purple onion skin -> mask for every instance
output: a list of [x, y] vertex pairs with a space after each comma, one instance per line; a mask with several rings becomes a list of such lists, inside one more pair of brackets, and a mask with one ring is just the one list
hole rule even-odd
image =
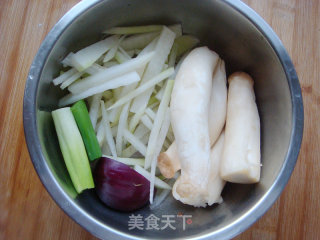
[[95, 168], [94, 172], [95, 188], [98, 195], [102, 202], [108, 206], [114, 209], [127, 212], [136, 210], [144, 206], [149, 202], [150, 186], [150, 182], [144, 177], [133, 169], [128, 166], [127, 165], [109, 158], [101, 157]]

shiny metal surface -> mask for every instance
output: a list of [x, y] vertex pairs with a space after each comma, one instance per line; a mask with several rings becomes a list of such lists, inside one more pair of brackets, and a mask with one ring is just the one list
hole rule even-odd
[[[24, 102], [24, 124], [26, 140], [34, 166], [42, 182], [55, 201], [69, 216], [94, 235], [102, 239], [186, 239], [190, 238], [203, 239], [229, 239], [245, 230], [267, 211], [283, 190], [294, 168], [300, 147], [303, 130], [303, 108], [300, 87], [294, 67], [284, 47], [273, 31], [256, 13], [239, 0], [204, 0], [200, 1], [188, 0], [179, 1], [169, 0], [120, 0], [108, 0], [104, 1], [92, 0], [84, 0], [67, 13], [54, 27], [43, 42], [30, 69], [25, 89]], [[227, 184], [223, 193], [224, 203], [218, 206], [202, 209], [185, 206], [169, 197], [160, 207], [152, 211], [146, 207], [134, 213], [147, 217], [152, 213], [159, 217], [164, 214], [173, 215], [180, 213], [192, 215], [192, 223], [183, 230], [181, 219], [176, 219], [176, 230], [169, 229], [153, 231], [128, 230], [128, 213], [120, 213], [103, 206], [92, 190], [88, 191], [76, 198], [60, 152], [49, 112], [57, 107], [57, 101], [64, 93], [55, 88], [50, 82], [59, 73], [59, 61], [70, 51], [74, 51], [99, 39], [103, 30], [113, 26], [161, 23], [168, 24], [182, 23], [184, 31], [198, 36], [204, 44], [217, 52], [227, 62], [227, 71], [244, 70], [251, 74], [255, 80], [255, 89], [261, 121], [261, 151], [263, 164], [261, 182], [255, 185], [245, 185]]]

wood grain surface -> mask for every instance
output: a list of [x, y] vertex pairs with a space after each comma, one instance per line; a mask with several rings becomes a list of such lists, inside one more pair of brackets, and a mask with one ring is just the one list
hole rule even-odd
[[[30, 65], [42, 41], [47, 33], [63, 14], [79, 1], [77, 0], [0, 0], [0, 141], [0, 239], [96, 239], [70, 219], [53, 201], [39, 180], [30, 160], [25, 142], [22, 121], [22, 106], [24, 86]], [[261, 15], [271, 26], [283, 42], [294, 62], [301, 83], [305, 110], [305, 119], [304, 138], [299, 158], [293, 174], [289, 182], [281, 196], [267, 213], [249, 229], [237, 237], [238, 240], [303, 239], [311, 240], [320, 238], [320, 156], [320, 127], [319, 123], [320, 115], [320, 73], [320, 0], [245, 0], [245, 2]]]

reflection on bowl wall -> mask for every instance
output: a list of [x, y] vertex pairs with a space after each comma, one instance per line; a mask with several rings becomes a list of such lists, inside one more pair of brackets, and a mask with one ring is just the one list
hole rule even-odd
[[[292, 63], [280, 41], [267, 24], [252, 10], [240, 1], [222, 0], [204, 0], [200, 1], [186, 0], [149, 0], [123, 1], [111, 0], [102, 1], [94, 0], [84, 0], [77, 5], [59, 21], [44, 41], [31, 67], [26, 86], [24, 102], [24, 124], [27, 143], [34, 166], [47, 190], [62, 209], [79, 224], [96, 236], [103, 239], [180, 238], [201, 238], [228, 239], [243, 231], [258, 219], [272, 204], [280, 194], [287, 182], [295, 165], [301, 142], [303, 123], [303, 108], [299, 83]], [[197, 36], [201, 41], [201, 45], [207, 45], [225, 60], [228, 74], [235, 71], [240, 70], [248, 72], [255, 81], [255, 90], [261, 122], [261, 157], [263, 164], [260, 183], [253, 185], [227, 184], [223, 192], [223, 204], [205, 208], [195, 208], [184, 205], [170, 197], [159, 207], [151, 211], [148, 206], [133, 213], [121, 213], [108, 208], [101, 203], [93, 190], [89, 190], [75, 198], [75, 193], [62, 158], [51, 118], [49, 112], [57, 108], [58, 99], [66, 93], [51, 85], [51, 80], [57, 76], [61, 67], [60, 62], [70, 51], [76, 51], [100, 39], [102, 31], [113, 26], [156, 24], [173, 24], [181, 22], [184, 32]], [[144, 219], [152, 214], [163, 220], [170, 214], [175, 230], [168, 227], [162, 230], [146, 230], [146, 223], [143, 231], [136, 228], [129, 231], [129, 218], [131, 214], [141, 214]], [[183, 214], [192, 216], [183, 229]]]

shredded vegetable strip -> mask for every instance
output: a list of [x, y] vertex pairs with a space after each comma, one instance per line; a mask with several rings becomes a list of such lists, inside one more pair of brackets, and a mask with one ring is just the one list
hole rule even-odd
[[113, 105], [109, 108], [107, 109], [110, 110], [120, 106], [131, 100], [136, 97], [140, 94], [147, 90], [151, 88], [159, 82], [160, 82], [169, 77], [174, 71], [174, 69], [173, 68], [169, 68], [156, 76], [149, 81], [142, 85], [137, 88], [120, 99]]
[[146, 54], [145, 55], [134, 58], [126, 62], [106, 69], [92, 76], [88, 77], [69, 86], [68, 90], [73, 93], [79, 93], [84, 91], [95, 86], [98, 86], [115, 78], [133, 71], [137, 69], [150, 61], [154, 54], [154, 52], [150, 52]]
[[116, 44], [108, 51], [103, 60], [104, 64], [105, 63], [109, 61], [114, 58], [120, 44], [121, 43], [125, 36], [122, 36]]
[[[144, 158], [127, 158], [119, 157], [115, 160], [121, 162], [125, 164], [134, 166], [135, 165], [143, 166], [144, 164]], [[103, 157], [111, 158], [112, 160], [112, 156], [109, 156], [103, 155]]]
[[121, 156], [125, 158], [129, 158], [133, 156], [137, 151], [131, 144], [130, 146], [123, 150], [123, 151], [121, 155]]
[[113, 138], [111, 129], [108, 117], [105, 107], [104, 101], [101, 101], [102, 120], [102, 123], [104, 127], [105, 133], [105, 137], [107, 141], [108, 145], [113, 157], [116, 159], [117, 159], [116, 147], [115, 146], [114, 140]]
[[166, 110], [169, 104], [170, 98], [174, 83], [174, 80], [168, 80], [164, 95], [160, 103], [156, 117], [150, 135], [148, 145], [145, 162], [145, 167], [146, 169], [150, 167], [152, 159], [155, 153], [155, 149], [157, 144], [157, 140], [162, 123], [165, 116]]
[[143, 115], [141, 118], [141, 122], [149, 129], [151, 130], [153, 128], [153, 124], [149, 117], [147, 115]]
[[97, 137], [98, 142], [101, 148], [101, 145], [102, 147], [105, 139], [105, 135], [104, 135], [105, 133], [102, 119], [97, 125], [96, 135]]
[[150, 129], [148, 129], [148, 128], [143, 125], [145, 124], [139, 124], [139, 125], [134, 132], [134, 136], [135, 136], [139, 139], [146, 135], [149, 131], [150, 133]]
[[154, 121], [154, 120], [156, 116], [156, 115], [152, 109], [148, 107], [145, 111], [145, 112], [150, 118], [150, 119]]
[[96, 125], [98, 117], [99, 111], [100, 102], [102, 97], [102, 93], [94, 95], [91, 103], [90, 106], [89, 114], [92, 125], [94, 129], [96, 129]]
[[115, 137], [117, 136], [118, 130], [118, 125], [111, 127], [112, 136]]
[[107, 143], [105, 141], [102, 146], [102, 150], [101, 150], [104, 156], [105, 155], [111, 155], [111, 152]]
[[120, 115], [119, 123], [117, 128], [118, 130], [116, 137], [116, 149], [118, 156], [121, 155], [123, 146], [123, 132], [127, 127], [127, 122], [129, 107], [129, 103], [127, 103], [123, 108]]
[[130, 56], [127, 56], [122, 53], [123, 52], [117, 51], [115, 55], [115, 59], [121, 64], [125, 62], [126, 62], [131, 59]]
[[133, 83], [137, 82], [140, 80], [140, 76], [135, 72], [131, 72], [129, 73], [124, 75], [116, 78], [98, 86], [88, 89], [83, 92], [76, 94], [69, 94], [62, 98], [59, 102], [59, 106], [65, 106], [75, 102], [79, 100], [84, 99], [93, 95], [96, 94], [103, 92], [110, 89], [116, 88], [122, 86], [129, 85]]
[[157, 164], [157, 157], [158, 157], [160, 153], [167, 134], [168, 130], [170, 126], [170, 111], [168, 107], [167, 108], [165, 112], [165, 117], [158, 136], [157, 144], [155, 148], [155, 151], [152, 157], [151, 162], [151, 170], [150, 189], [150, 198], [149, 200], [151, 204], [153, 203], [154, 185], [156, 168]]
[[108, 111], [109, 113], [109, 119], [111, 123], [116, 123], [117, 121], [120, 117], [120, 115], [122, 107], [117, 107], [119, 108], [115, 108], [110, 111]]
[[[134, 171], [135, 170], [142, 175], [147, 179], [150, 181], [150, 179], [151, 177], [149, 172], [140, 166], [139, 165], [135, 165], [134, 167]], [[160, 179], [161, 178], [155, 177], [155, 186], [160, 188], [163, 189], [171, 189], [171, 186], [169, 185], [165, 182]]]
[[60, 88], [63, 89], [64, 89], [80, 78], [83, 74], [83, 72], [77, 72], [74, 74], [69, 78], [61, 84]]
[[136, 113], [135, 113], [131, 120], [129, 124], [129, 131], [132, 132], [134, 131], [136, 127], [139, 123], [140, 120], [144, 113], [144, 108], [142, 108]]
[[91, 66], [84, 70], [87, 73], [91, 75], [97, 74], [99, 72], [106, 69], [107, 68], [103, 67], [100, 65], [96, 63], [93, 63]]
[[102, 55], [116, 44], [119, 38], [118, 36], [112, 36], [108, 38], [95, 43], [89, 46], [82, 49], [70, 57], [70, 61], [73, 66], [79, 71], [82, 71], [89, 67], [102, 56]]
[[[120, 156], [125, 157], [130, 157], [138, 151], [136, 150], [134, 146], [130, 145], [130, 146], [123, 150], [122, 155]], [[138, 139], [141, 140], [139, 141], [145, 145], [147, 142], [149, 137], [149, 133], [148, 135], [149, 129], [148, 131], [146, 134], [145, 134], [141, 137], [139, 136], [138, 138], [135, 134], [134, 136]]]
[[103, 60], [104, 63], [106, 63], [115, 57], [116, 53], [118, 49], [118, 45], [116, 45], [112, 47], [105, 56]]
[[58, 78], [53, 79], [53, 83], [54, 85], [58, 85], [69, 79], [70, 77], [77, 73], [77, 70], [73, 68], [71, 68], [71, 69], [57, 77]]
[[105, 62], [103, 65], [103, 67], [108, 68], [118, 65], [120, 64], [116, 61], [107, 61], [109, 62]]
[[71, 52], [60, 62], [62, 63], [64, 67], [68, 67], [66, 66], [72, 67], [71, 61], [71, 57], [75, 54], [72, 52]]
[[[163, 27], [158, 41], [155, 48], [155, 55], [149, 63], [141, 80], [141, 84], [148, 83], [153, 76], [159, 74], [163, 69], [163, 67], [172, 47], [175, 37], [175, 33], [166, 27]], [[133, 112], [137, 112], [141, 106], [146, 107], [153, 90], [154, 84], [153, 86], [135, 99], [132, 104], [130, 111]]]
[[131, 58], [125, 50], [120, 46], [119, 45], [119, 50], [127, 59], [131, 59]]
[[146, 152], [146, 148], [147, 149], [145, 145], [140, 141], [142, 140], [140, 140], [132, 134], [126, 129], [124, 129], [123, 135], [130, 144], [144, 156], [145, 156]]
[[123, 40], [121, 44], [120, 44], [122, 48], [128, 51], [128, 50], [141, 49], [145, 47], [155, 38], [159, 35], [159, 32], [152, 32], [150, 33], [146, 33], [134, 35], [127, 38]]
[[[164, 201], [171, 191], [167, 189], [163, 189], [159, 195], [155, 196], [155, 197], [154, 201], [152, 205], [150, 205], [150, 209], [152, 210], [156, 208], [158, 206]], [[172, 185], [176, 179], [177, 178], [175, 175], [175, 177], [169, 180], [168, 183], [170, 185]]]

